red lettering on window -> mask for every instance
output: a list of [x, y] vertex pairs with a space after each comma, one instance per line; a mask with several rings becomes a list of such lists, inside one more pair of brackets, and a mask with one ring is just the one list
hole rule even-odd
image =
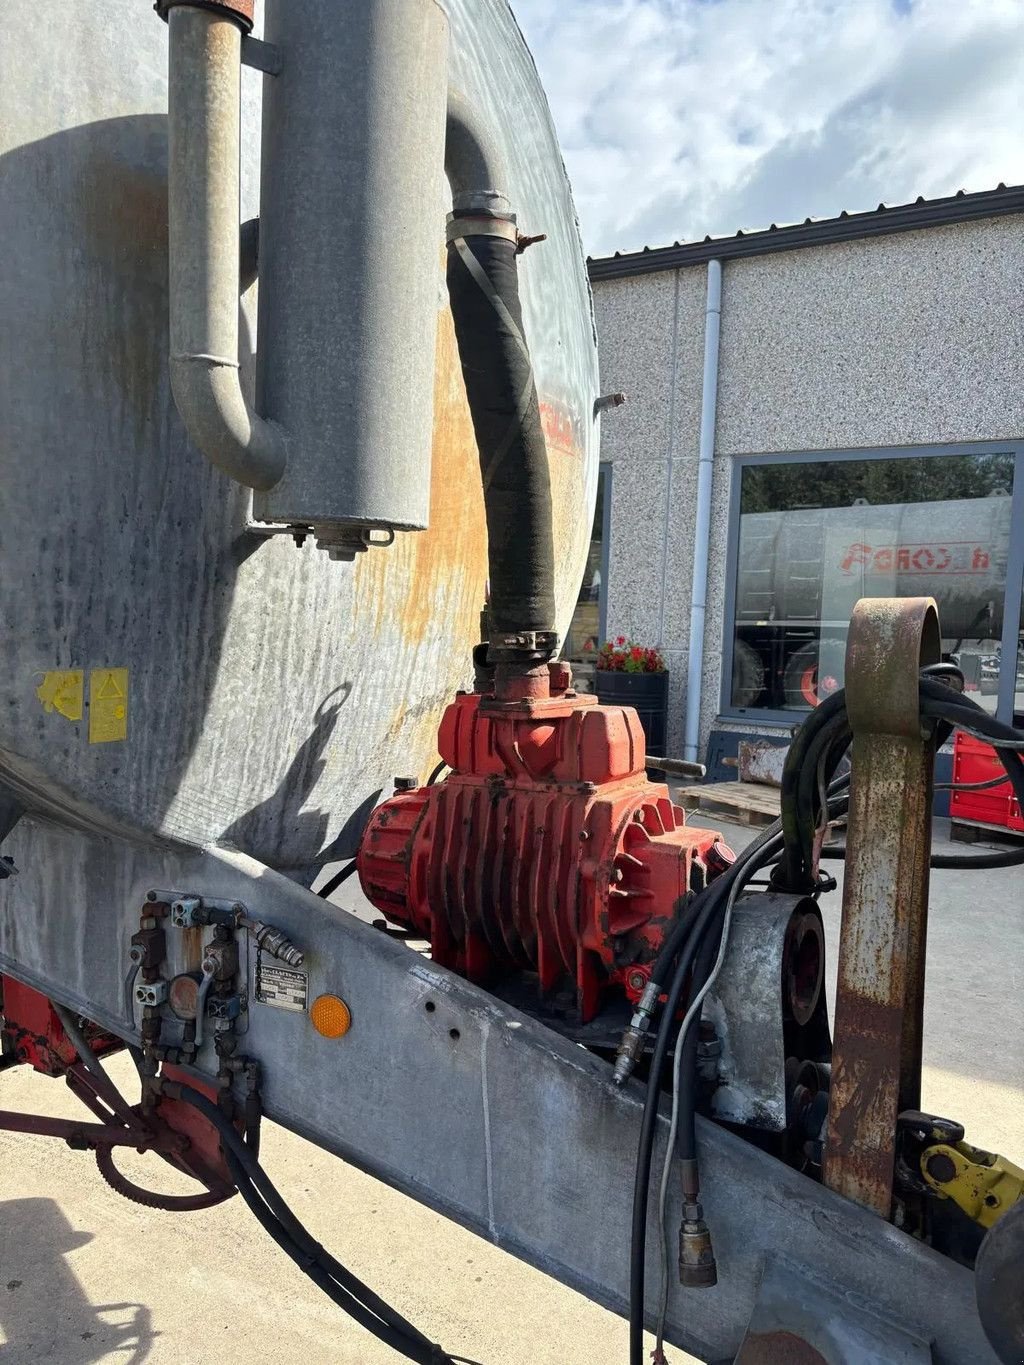
[[873, 549], [869, 546], [861, 543], [856, 543], [849, 546], [841, 563], [841, 567], [844, 572], [849, 573], [855, 565], [862, 565], [867, 563]]

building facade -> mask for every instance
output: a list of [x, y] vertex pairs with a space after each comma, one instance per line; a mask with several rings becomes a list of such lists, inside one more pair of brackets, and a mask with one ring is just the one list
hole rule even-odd
[[[591, 558], [567, 652], [583, 660], [598, 637], [619, 634], [662, 647], [670, 670], [669, 753], [702, 756], [712, 731], [782, 733], [842, 680], [846, 630], [853, 603], [861, 596], [930, 594], [938, 599], [945, 648], [960, 659], [972, 689], [1003, 717], [1024, 706], [1024, 670], [1017, 663], [1024, 548], [1024, 188], [995, 191], [591, 261], [604, 392], [623, 390], [630, 401], [603, 417], [602, 484]], [[706, 465], [705, 496], [699, 496], [701, 454]]]

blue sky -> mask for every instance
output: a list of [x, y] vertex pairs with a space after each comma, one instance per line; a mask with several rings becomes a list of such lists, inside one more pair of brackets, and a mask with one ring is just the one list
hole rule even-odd
[[1024, 181], [1024, 0], [511, 0], [547, 90], [573, 185], [588, 252], [602, 254], [838, 213], [955, 192]]

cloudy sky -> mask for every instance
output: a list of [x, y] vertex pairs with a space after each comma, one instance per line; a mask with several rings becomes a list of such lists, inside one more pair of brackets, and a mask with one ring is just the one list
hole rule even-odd
[[955, 192], [1024, 181], [1024, 0], [512, 0], [548, 92], [574, 188], [588, 252], [595, 255], [787, 222]]

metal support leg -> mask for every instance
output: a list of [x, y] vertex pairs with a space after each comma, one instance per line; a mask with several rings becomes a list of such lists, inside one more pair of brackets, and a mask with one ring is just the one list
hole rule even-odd
[[823, 1178], [830, 1188], [888, 1219], [891, 1210], [897, 1113], [919, 1108], [924, 964], [928, 896], [934, 754], [931, 735], [922, 729], [919, 704], [919, 669], [941, 657], [937, 608], [931, 599], [863, 599], [854, 610], [849, 636], [846, 669], [847, 706], [853, 735], [852, 776], [835, 1023], [830, 1117]]

